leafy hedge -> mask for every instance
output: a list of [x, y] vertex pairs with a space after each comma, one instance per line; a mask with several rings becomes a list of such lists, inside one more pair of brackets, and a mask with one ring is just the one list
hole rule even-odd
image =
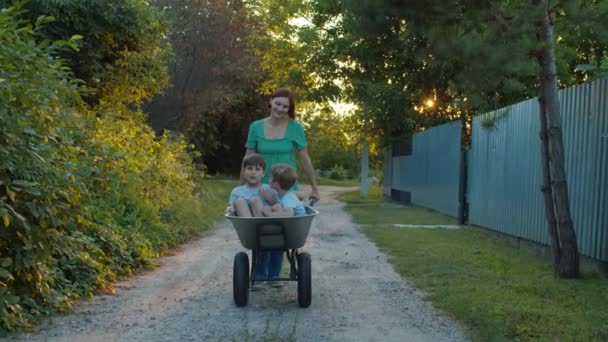
[[196, 216], [202, 173], [194, 168], [191, 154], [182, 139], [166, 135], [159, 139], [145, 123], [142, 112], [124, 107], [99, 106], [92, 110], [82, 99], [79, 84], [71, 78], [70, 72], [57, 57], [57, 50], [75, 46], [76, 41], [44, 41], [37, 32], [51, 20], [42, 16], [33, 24], [16, 19], [23, 15], [17, 7], [0, 11], [0, 333], [28, 327], [37, 315], [70, 309], [75, 299], [108, 290], [116, 278], [147, 266], [151, 260], [196, 233], [199, 228], [189, 217]]

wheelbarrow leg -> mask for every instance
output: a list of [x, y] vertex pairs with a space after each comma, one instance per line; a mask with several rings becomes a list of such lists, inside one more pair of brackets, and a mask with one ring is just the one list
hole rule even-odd
[[297, 279], [297, 275], [296, 260], [298, 253], [297, 249], [291, 249], [286, 251], [287, 258], [289, 262], [290, 266], [290, 273], [289, 277], [292, 281]]
[[252, 252], [252, 256], [251, 271], [250, 278], [251, 286], [255, 285], [255, 281], [257, 273], [257, 269], [259, 266], [260, 253], [257, 250], [253, 249]]

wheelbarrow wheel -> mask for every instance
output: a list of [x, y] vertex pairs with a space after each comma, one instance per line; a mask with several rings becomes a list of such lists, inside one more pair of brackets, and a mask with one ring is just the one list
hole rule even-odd
[[248, 255], [244, 252], [240, 252], [235, 255], [233, 270], [233, 293], [234, 301], [237, 306], [243, 306], [247, 305], [249, 292], [249, 260]]
[[298, 302], [301, 307], [305, 308], [310, 306], [311, 302], [311, 257], [309, 253], [304, 252], [299, 254], [297, 258], [298, 264], [298, 269], [297, 273], [298, 277], [297, 281], [298, 297]]

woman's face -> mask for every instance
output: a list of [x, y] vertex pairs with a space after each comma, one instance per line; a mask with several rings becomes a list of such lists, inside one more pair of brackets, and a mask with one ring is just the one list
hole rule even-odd
[[283, 119], [288, 117], [288, 113], [290, 105], [290, 100], [286, 97], [275, 97], [270, 100], [270, 116], [276, 119]]

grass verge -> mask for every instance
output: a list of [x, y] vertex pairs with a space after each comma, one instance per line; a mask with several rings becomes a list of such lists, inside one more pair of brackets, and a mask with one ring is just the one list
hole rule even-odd
[[234, 179], [229, 179], [218, 177], [207, 177], [200, 183], [200, 190], [197, 196], [197, 201], [176, 206], [177, 216], [176, 224], [185, 227], [191, 227], [191, 231], [190, 237], [195, 236], [207, 230], [213, 226], [215, 222], [223, 217], [224, 211], [227, 205], [229, 196], [232, 189], [238, 185], [238, 181]]
[[370, 224], [362, 230], [382, 250], [388, 254], [397, 271], [427, 293], [434, 306], [444, 311], [462, 323], [473, 340], [483, 341], [521, 340], [529, 341], [608, 341], [608, 280], [603, 278], [596, 272], [585, 272], [580, 280], [559, 280], [554, 278], [551, 265], [544, 260], [514, 248], [508, 242], [494, 237], [492, 233], [477, 227], [465, 227], [459, 230], [412, 228], [396, 228], [391, 225], [396, 223], [419, 224], [434, 224], [452, 219], [428, 210], [408, 206], [388, 205], [378, 196], [370, 196], [364, 206], [358, 198], [358, 192], [350, 192], [341, 197], [348, 202], [347, 208], [357, 222]]
[[317, 175], [316, 180], [318, 185], [337, 186], [359, 186], [361, 182], [357, 179], [348, 179], [338, 180], [330, 178]]

